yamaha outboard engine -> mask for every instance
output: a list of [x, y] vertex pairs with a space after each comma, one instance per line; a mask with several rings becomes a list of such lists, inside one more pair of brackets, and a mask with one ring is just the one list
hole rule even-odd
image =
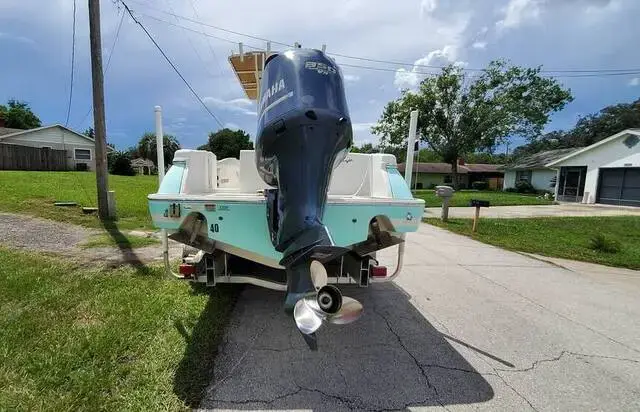
[[[326, 271], [322, 263], [335, 259], [349, 250], [334, 245], [328, 230], [322, 221], [332, 171], [345, 157], [352, 143], [352, 128], [347, 107], [341, 72], [332, 60], [319, 50], [297, 48], [272, 55], [265, 61], [258, 105], [258, 132], [256, 144], [256, 165], [261, 178], [276, 189], [267, 191], [267, 215], [272, 241], [276, 250], [283, 253], [281, 264], [286, 268], [288, 285], [285, 310], [293, 310], [296, 323], [311, 347], [315, 347], [315, 331], [325, 319], [341, 319], [337, 323], [347, 323], [344, 319], [356, 319], [362, 308], [348, 314], [341, 312], [343, 299], [348, 299], [350, 304], [346, 306], [354, 310], [352, 299], [342, 297], [337, 289], [326, 285]], [[308, 316], [313, 318], [309, 327]]]

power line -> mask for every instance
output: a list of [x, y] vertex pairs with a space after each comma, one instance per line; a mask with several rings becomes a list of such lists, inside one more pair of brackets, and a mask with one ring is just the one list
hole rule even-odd
[[[109, 69], [111, 60], [120, 32], [124, 19], [124, 12], [123, 12], [119, 21], [111, 48], [110, 47], [109, 53], [104, 71], [105, 76]], [[87, 118], [93, 109], [94, 108], [90, 107], [83, 117], [81, 121], [78, 123], [78, 127], [82, 126], [82, 125]]]
[[[630, 71], [607, 73], [588, 73], [574, 74], [552, 75], [548, 74], [549, 72], [540, 71], [547, 77], [566, 78], [595, 77], [620, 76], [629, 75], [636, 75], [640, 74], [640, 69], [636, 71]], [[182, 25], [170, 22], [154, 16], [137, 12], [141, 15], [160, 22], [205, 36], [213, 38], [233, 44], [237, 44], [236, 41], [209, 34], [209, 33], [198, 31]], [[368, 66], [345, 63], [337, 63], [342, 67], [347, 67], [371, 70], [377, 71], [392, 72], [394, 73], [401, 69]], [[422, 71], [412, 69], [406, 72], [410, 73], [429, 76], [436, 76], [438, 73]], [[258, 50], [263, 50], [263, 48], [245, 44], [242, 45], [246, 48]], [[434, 69], [442, 69], [444, 66], [433, 66]], [[326, 53], [335, 56], [343, 57], [345, 55], [337, 55], [333, 53]], [[483, 69], [477, 69], [480, 72], [485, 70]]]
[[[140, 12], [137, 12], [138, 15], [167, 24], [167, 25], [176, 27], [211, 38], [226, 42], [235, 45], [239, 44], [237, 41], [217, 36], [207, 33], [190, 28], [182, 25], [170, 22], [151, 15]], [[264, 48], [249, 45], [244, 43], [243, 46], [252, 49], [258, 50], [262, 50]]]
[[[636, 75], [640, 74], [640, 70], [635, 72], [627, 72], [605, 73], [572, 74], [560, 75], [556, 75], [544, 74], [543, 77], [566, 78], [596, 77], [622, 76], [629, 75]], [[337, 63], [342, 67], [347, 67], [364, 69], [397, 73], [397, 72], [402, 69], [386, 68], [358, 65], [343, 63]], [[411, 70], [412, 71], [405, 71], [405, 73], [417, 74], [421, 75], [430, 76], [437, 76], [438, 73], [431, 72], [427, 72]], [[471, 77], [477, 77], [477, 75]]]
[[[393, 61], [376, 59], [346, 55], [337, 53], [327, 52], [328, 55], [350, 59], [372, 62], [396, 65], [403, 66], [407, 66], [423, 68], [441, 69], [445, 66], [419, 64]], [[606, 73], [613, 72], [611, 73], [624, 72], [636, 72], [640, 71], [640, 67], [635, 69], [552, 69], [541, 70], [542, 73]], [[479, 72], [485, 71], [485, 69], [475, 68], [462, 68], [466, 71]]]
[[65, 127], [67, 127], [69, 122], [71, 108], [72, 102], [73, 91], [74, 77], [75, 55], [76, 26], [76, 0], [74, 0], [73, 5], [73, 17], [72, 40], [71, 67], [70, 84], [70, 89], [68, 103], [67, 113], [65, 123]]
[[[139, 4], [143, 4], [150, 9], [187, 21], [218, 30], [253, 39], [272, 43], [288, 47], [293, 47], [292, 45], [258, 36], [248, 34], [205, 23], [199, 20], [194, 19], [171, 12], [150, 6], [138, 0], [129, 0]], [[379, 59], [375, 59], [366, 57], [354, 56], [339, 53], [327, 52], [328, 55], [350, 59], [401, 66], [435, 69], [441, 69], [446, 66], [419, 64]], [[545, 69], [540, 71], [543, 73], [582, 73], [586, 74], [611, 73], [638, 74], [640, 68], [632, 68], [630, 69]], [[463, 68], [464, 71], [482, 72], [486, 69], [478, 68]], [[160, 21], [164, 21], [153, 16], [145, 15], [148, 17], [154, 18]]]
[[[213, 60], [216, 64], [219, 70], [220, 75], [222, 75], [223, 74], [223, 70], [221, 66], [218, 62], [218, 60], [215, 52], [210, 42], [207, 38], [206, 42], [210, 51], [212, 55]], [[193, 0], [189, 0], [190, 3], [192, 7], [194, 14], [197, 19], [201, 19], [195, 5], [195, 1]]]
[[[188, 42], [207, 73], [208, 74], [213, 77], [213, 75], [204, 61], [204, 60], [200, 54], [192, 41], [190, 36], [185, 32], [185, 38], [186, 36]], [[173, 9], [170, 3], [170, 0], [167, 0], [167, 4], [170, 10], [173, 12]], [[179, 20], [176, 16], [176, 22], [180, 21]]]
[[245, 33], [239, 32], [221, 27], [213, 25], [194, 19], [184, 16], [178, 15], [174, 13], [164, 10], [158, 8], [152, 7], [147, 4], [137, 0], [129, 0], [129, 1], [143, 5], [144, 5], [150, 9], [166, 14], [171, 15], [180, 19], [218, 30], [237, 35], [244, 37], [251, 38], [255, 40], [259, 40], [276, 44], [288, 47], [293, 47], [293, 45], [268, 39], [261, 37], [252, 35]]
[[138, 24], [149, 38], [178, 75], [196, 98], [202, 105], [205, 109], [218, 124], [222, 127], [224, 127], [223, 123], [219, 120], [217, 116], [211, 111], [189, 83], [184, 77], [162, 49], [140, 21], [136, 19], [132, 12], [126, 3], [122, 0], [119, 1], [123, 4], [125, 9], [136, 24]]

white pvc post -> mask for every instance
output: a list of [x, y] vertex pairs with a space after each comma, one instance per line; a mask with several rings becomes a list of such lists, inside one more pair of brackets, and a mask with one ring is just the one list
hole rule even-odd
[[[156, 141], [157, 157], [159, 188], [165, 175], [164, 164], [163, 137], [162, 118], [162, 110], [160, 106], [155, 106], [154, 110], [155, 112]], [[167, 269], [168, 267], [168, 241], [166, 229], [161, 229], [161, 236], [163, 256]]]
[[408, 142], [408, 146], [406, 159], [405, 166], [405, 174], [404, 178], [409, 188], [411, 188], [412, 173], [413, 165], [414, 148], [416, 136], [418, 115], [418, 110], [412, 110], [410, 116], [410, 120]]
[[162, 118], [162, 110], [160, 106], [155, 106], [155, 116], [156, 138], [157, 160], [158, 175], [159, 179], [159, 183], [161, 183], [164, 177], [165, 172], [164, 167], [163, 137]]

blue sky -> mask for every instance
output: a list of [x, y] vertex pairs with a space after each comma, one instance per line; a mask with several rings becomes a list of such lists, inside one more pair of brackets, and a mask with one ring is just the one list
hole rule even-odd
[[[236, 31], [291, 44], [297, 41], [305, 47], [327, 46], [327, 52], [414, 64], [441, 65], [456, 61], [468, 68], [481, 68], [494, 58], [505, 58], [518, 65], [541, 66], [546, 69], [640, 69], [640, 54], [635, 51], [640, 33], [636, 17], [640, 15], [639, 0], [455, 0], [406, 0], [391, 2], [383, 0], [328, 0], [317, 2], [273, 0], [268, 2], [216, 2], [201, 0], [125, 0], [206, 103], [227, 127], [244, 129], [254, 136], [256, 119], [255, 104], [245, 98], [227, 60], [237, 41], [256, 47], [265, 47], [265, 42], [209, 28], [171, 15], [167, 12]], [[124, 10], [110, 0], [102, 0], [102, 41], [104, 61], [111, 55], [111, 62], [105, 77], [105, 91], [108, 141], [123, 149], [136, 143], [144, 132], [154, 130], [153, 106], [163, 106], [165, 131], [176, 135], [185, 149], [205, 143], [208, 132], [219, 128], [135, 23], [125, 14], [119, 37], [111, 54], [115, 33]], [[27, 1], [0, 0], [0, 103], [12, 98], [27, 101], [45, 124], [65, 123], [69, 91], [73, 2], [69, 0]], [[379, 117], [386, 102], [397, 97], [401, 87], [414, 87], [421, 79], [414, 67], [375, 63], [336, 57], [336, 62], [385, 69], [385, 71], [342, 66], [357, 144], [378, 140], [368, 130]], [[546, 130], [571, 127], [579, 117], [614, 103], [636, 100], [640, 94], [640, 75], [558, 79], [574, 93], [575, 101], [553, 117]], [[80, 131], [92, 126], [91, 95], [87, 0], [78, 0], [75, 79], [69, 126]]]

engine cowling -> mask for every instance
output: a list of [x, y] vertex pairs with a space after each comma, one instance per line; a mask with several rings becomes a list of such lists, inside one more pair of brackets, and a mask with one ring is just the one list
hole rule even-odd
[[258, 130], [256, 144], [256, 166], [261, 177], [267, 184], [277, 187], [277, 230], [273, 240], [274, 247], [286, 256], [312, 244], [331, 245], [330, 237], [322, 222], [332, 170], [344, 159], [352, 143], [352, 127], [347, 107], [341, 71], [337, 65], [321, 51], [312, 49], [292, 49], [269, 57], [264, 67], [258, 106]]

